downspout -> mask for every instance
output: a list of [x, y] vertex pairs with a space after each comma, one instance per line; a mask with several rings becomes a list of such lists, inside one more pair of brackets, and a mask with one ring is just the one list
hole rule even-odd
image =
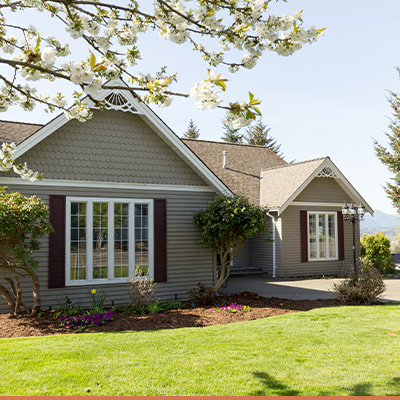
[[273, 231], [273, 273], [272, 277], [275, 278], [276, 278], [276, 251], [275, 232], [275, 217], [269, 213], [269, 211], [268, 210], [267, 215], [272, 219]]

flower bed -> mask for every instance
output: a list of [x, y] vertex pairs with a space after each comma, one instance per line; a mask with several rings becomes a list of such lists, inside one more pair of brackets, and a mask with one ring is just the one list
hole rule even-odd
[[69, 315], [60, 317], [57, 319], [59, 323], [63, 325], [68, 327], [72, 327], [76, 329], [84, 329], [87, 327], [96, 327], [104, 325], [109, 321], [114, 319], [115, 312], [111, 311], [106, 312], [97, 314], [77, 315]]

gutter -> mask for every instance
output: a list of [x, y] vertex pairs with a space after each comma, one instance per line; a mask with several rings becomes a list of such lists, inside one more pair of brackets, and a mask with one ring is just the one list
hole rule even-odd
[[275, 224], [275, 217], [269, 213], [269, 211], [268, 210], [267, 215], [272, 219], [273, 231], [273, 276], [271, 277], [276, 278], [276, 251], [275, 232], [276, 231]]

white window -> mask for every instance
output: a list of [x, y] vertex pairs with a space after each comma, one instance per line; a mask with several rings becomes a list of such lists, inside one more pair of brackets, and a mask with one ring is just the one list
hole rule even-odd
[[128, 281], [134, 275], [135, 267], [140, 266], [143, 275], [148, 274], [152, 279], [154, 275], [153, 254], [153, 200], [145, 200], [96, 198], [81, 198], [67, 197], [66, 224], [66, 284], [71, 285], [120, 282]]
[[338, 259], [337, 221], [337, 212], [308, 212], [308, 260]]

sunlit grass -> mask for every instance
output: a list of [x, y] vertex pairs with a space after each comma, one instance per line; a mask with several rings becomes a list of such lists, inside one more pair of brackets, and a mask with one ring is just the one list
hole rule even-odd
[[341, 307], [320, 309], [247, 322], [211, 327], [159, 331], [87, 334], [0, 340], [1, 365], [0, 395], [253, 395], [400, 395], [400, 304], [368, 307]]

